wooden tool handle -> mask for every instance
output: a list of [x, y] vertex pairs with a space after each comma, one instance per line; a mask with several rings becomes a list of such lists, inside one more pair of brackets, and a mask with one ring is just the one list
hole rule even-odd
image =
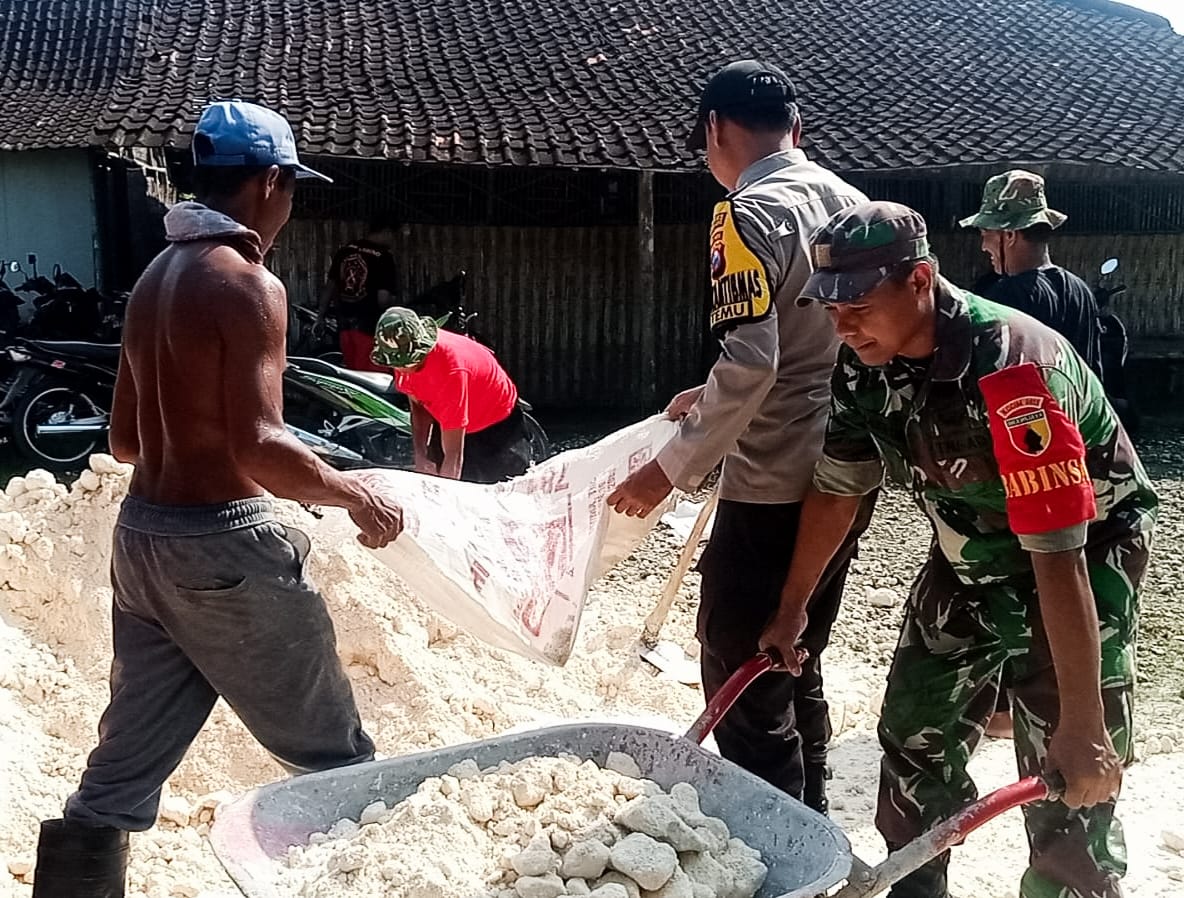
[[641, 639], [643, 645], [651, 646], [655, 643], [683, 580], [690, 566], [705, 528], [718, 503], [718, 490], [714, 490], [702, 506], [678, 560], [667, 580], [660, 598], [657, 604], [646, 619]]

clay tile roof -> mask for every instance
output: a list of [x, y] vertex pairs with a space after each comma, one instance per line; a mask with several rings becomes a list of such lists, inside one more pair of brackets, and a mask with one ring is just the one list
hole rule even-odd
[[1011, 161], [1101, 164], [1184, 174], [1184, 39], [1157, 17], [1101, 0], [863, 0], [817, 3], [758, 0], [593, 0], [561, 4], [551, 0], [169, 0], [11, 0], [0, 6], [0, 149], [102, 145], [186, 145], [198, 111], [209, 99], [239, 97], [273, 105], [292, 121], [306, 152], [451, 163], [698, 168], [702, 163], [683, 148], [700, 87], [711, 71], [731, 59], [754, 56], [778, 62], [794, 77], [801, 99], [807, 147], [818, 160], [842, 170], [885, 170]]
[[92, 141], [95, 128], [103, 116], [118, 76], [136, 67], [135, 50], [142, 8], [151, 4], [103, 0], [20, 0], [0, 4], [0, 149], [10, 150], [85, 146]]

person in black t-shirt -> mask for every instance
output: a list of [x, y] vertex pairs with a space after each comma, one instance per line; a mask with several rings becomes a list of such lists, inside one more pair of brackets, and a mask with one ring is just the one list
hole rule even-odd
[[364, 238], [353, 241], [340, 248], [333, 258], [326, 284], [321, 294], [317, 327], [323, 328], [324, 318], [331, 305], [336, 304], [338, 315], [340, 345], [346, 367], [356, 370], [381, 371], [370, 359], [373, 343], [374, 329], [382, 312], [394, 304], [396, 274], [395, 263], [390, 248], [394, 240], [396, 223], [391, 216], [383, 215], [373, 219]]
[[1097, 376], [1102, 377], [1101, 346], [1098, 308], [1092, 291], [1086, 282], [1071, 272], [1052, 263], [1049, 252], [1051, 233], [1066, 221], [1067, 216], [1048, 207], [1043, 177], [1030, 172], [1015, 170], [990, 178], [984, 189], [982, 207], [976, 215], [962, 220], [962, 226], [979, 228], [982, 236], [982, 246], [1000, 277], [983, 291], [983, 297], [1024, 312], [1058, 332], [1070, 342]]
[[[1102, 380], [1101, 341], [1098, 306], [1092, 291], [1083, 279], [1051, 262], [1049, 247], [1051, 233], [1068, 219], [1066, 215], [1048, 207], [1044, 179], [1039, 174], [1014, 169], [987, 180], [979, 212], [959, 222], [962, 226], [980, 229], [983, 250], [989, 257], [998, 278], [984, 286], [981, 296], [1026, 313], [1065, 337], [1095, 374]], [[1013, 730], [1008, 679], [1002, 676], [995, 714], [987, 725], [987, 735], [1010, 739]]]
[[[1049, 262], [1048, 241], [1051, 230], [1047, 225], [1037, 225], [1017, 233], [1018, 240], [1011, 252], [1012, 258], [1018, 257], [1021, 265], [1026, 257], [1036, 261], [1036, 266], [1002, 278], [986, 290], [985, 297], [1001, 304], [1023, 311], [1065, 336], [1098, 377], [1102, 378], [1101, 335], [1099, 324], [1099, 311], [1092, 291], [1086, 282], [1071, 272]], [[1000, 235], [1000, 246], [1005, 232], [992, 232]]]

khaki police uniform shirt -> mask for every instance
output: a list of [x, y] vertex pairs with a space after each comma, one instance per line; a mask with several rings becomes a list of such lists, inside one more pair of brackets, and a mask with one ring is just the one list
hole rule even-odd
[[704, 392], [671, 441], [658, 453], [657, 462], [671, 482], [683, 491], [695, 489], [723, 457], [724, 463], [720, 489], [721, 499], [766, 504], [802, 501], [821, 450], [827, 416], [830, 378], [839, 342], [826, 311], [817, 303], [800, 309], [795, 303], [812, 270], [808, 248], [811, 235], [837, 211], [867, 200], [861, 192], [808, 159], [797, 148], [760, 159], [742, 173], [735, 191], [717, 205], [713, 216], [710, 244], [712, 293], [711, 327], [721, 344], [721, 355], [710, 372]]

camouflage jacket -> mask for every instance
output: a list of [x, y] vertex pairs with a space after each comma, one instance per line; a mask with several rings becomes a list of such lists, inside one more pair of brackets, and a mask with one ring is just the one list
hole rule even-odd
[[1020, 587], [1034, 583], [1029, 552], [1115, 548], [1132, 539], [1149, 540], [1158, 501], [1150, 481], [1096, 378], [1063, 338], [1030, 317], [962, 291], [939, 278], [935, 354], [927, 364], [898, 359], [882, 367], [864, 366], [847, 346], [841, 348], [832, 382], [831, 410], [823, 456], [815, 469], [814, 484], [822, 492], [849, 495], [865, 494], [881, 482], [886, 468], [890, 479], [908, 489], [934, 526], [936, 546], [965, 585], [1008, 584]]

